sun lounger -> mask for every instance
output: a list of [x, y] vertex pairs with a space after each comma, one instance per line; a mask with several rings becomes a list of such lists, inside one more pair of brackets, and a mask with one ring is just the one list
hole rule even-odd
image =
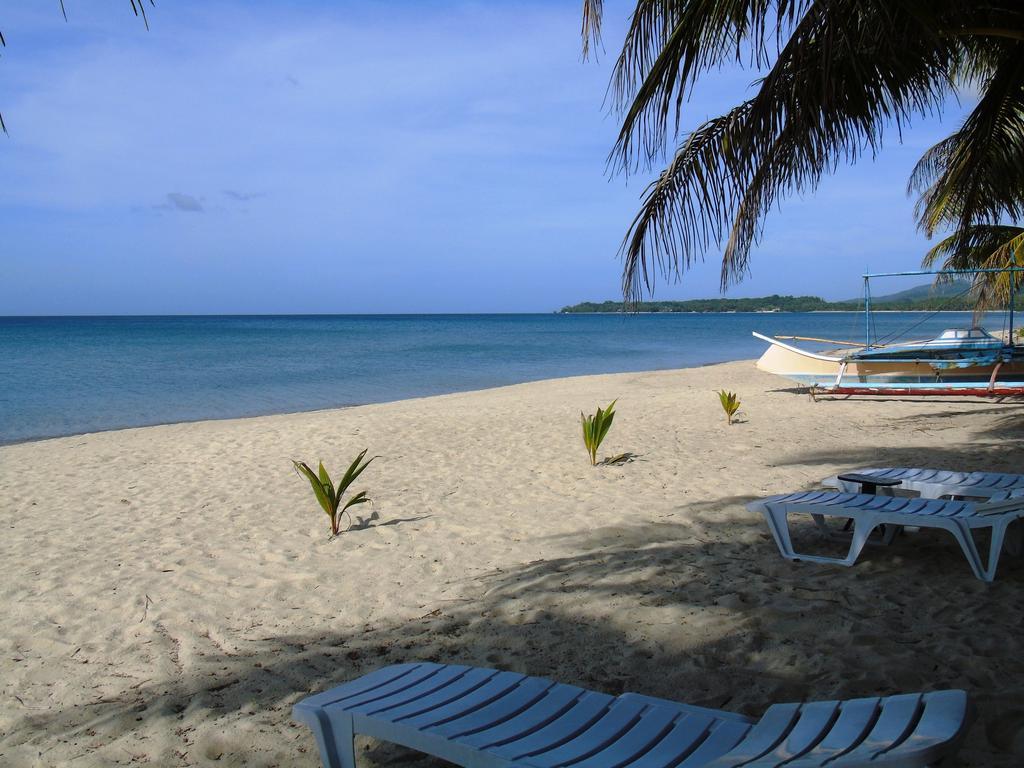
[[[855, 563], [873, 530], [880, 526], [886, 526], [886, 538], [890, 540], [899, 527], [937, 528], [949, 531], [960, 545], [974, 574], [988, 583], [993, 580], [1009, 525], [1024, 516], [1024, 498], [981, 503], [968, 501], [822, 491], [812, 491], [775, 496], [749, 503], [747, 509], [764, 514], [772, 534], [783, 556], [789, 559], [851, 566]], [[825, 517], [839, 517], [853, 521], [853, 532], [849, 550], [845, 557], [831, 557], [798, 553], [794, 550], [789, 531], [788, 515], [801, 513], [810, 515], [819, 529], [827, 531]], [[989, 528], [991, 534], [987, 564], [983, 560], [973, 537], [973, 530]]]
[[1024, 475], [1016, 474], [985, 472], [960, 472], [922, 468], [891, 467], [862, 469], [848, 475], [832, 476], [821, 481], [824, 486], [850, 493], [875, 493], [875, 489], [862, 489], [865, 481], [859, 478], [877, 478], [880, 487], [895, 482], [899, 488], [915, 493], [925, 498], [962, 497], [1005, 499], [1017, 493], [1024, 496]]
[[353, 735], [362, 734], [409, 747], [468, 768], [550, 768], [570, 765], [576, 768], [662, 768], [786, 766], [790, 768], [873, 766], [928, 766], [954, 752], [972, 719], [966, 692], [954, 690], [876, 698], [774, 705], [759, 719], [629, 693], [615, 697], [520, 674], [470, 667], [426, 663], [389, 666], [296, 704], [292, 716], [312, 729], [326, 768], [355, 768]]

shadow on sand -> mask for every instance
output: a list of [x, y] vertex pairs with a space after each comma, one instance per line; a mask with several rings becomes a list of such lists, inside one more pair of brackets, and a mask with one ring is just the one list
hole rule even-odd
[[[587, 686], [614, 694], [629, 690], [757, 715], [773, 701], [858, 696], [949, 687], [965, 687], [976, 698], [982, 715], [964, 749], [966, 765], [1018, 765], [1024, 741], [1024, 707], [1021, 703], [1024, 655], [1020, 654], [1024, 564], [1009, 557], [994, 586], [974, 580], [952, 538], [928, 535], [907, 536], [888, 548], [868, 551], [859, 567], [848, 569], [789, 563], [780, 558], [760, 519], [743, 513], [744, 496], [685, 506], [689, 520], [680, 523], [648, 522], [600, 528], [559, 539], [565, 555], [467, 579], [462, 599], [439, 604], [422, 616], [405, 622], [261, 637], [222, 652], [194, 657], [177, 678], [148, 680], [114, 698], [42, 713], [30, 712], [4, 739], [7, 744], [30, 744], [46, 730], [79, 748], [86, 762], [95, 745], [117, 744], [124, 758], [185, 765], [317, 765], [308, 732], [289, 722], [289, 707], [300, 698], [386, 664], [420, 659], [501, 667]], [[364, 765], [434, 764], [429, 758], [383, 744], [365, 745]], [[821, 458], [853, 464], [910, 459], [893, 450], [884, 456], [856, 454]], [[280, 735], [272, 752], [253, 753], [252, 729]], [[946, 464], [964, 459], [939, 449], [916, 463]], [[138, 729], [151, 725], [168, 739], [164, 745], [138, 739]]]

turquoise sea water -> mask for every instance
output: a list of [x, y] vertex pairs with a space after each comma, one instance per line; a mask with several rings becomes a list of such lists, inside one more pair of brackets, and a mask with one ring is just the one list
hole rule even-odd
[[[854, 313], [592, 315], [260, 316], [0, 318], [0, 442], [181, 421], [301, 411], [462, 391], [554, 377], [595, 373], [676, 368], [759, 356], [765, 347], [750, 332], [862, 340], [864, 316]], [[879, 313], [874, 319], [879, 336], [917, 325], [912, 334], [921, 337], [937, 333], [947, 326], [970, 325], [970, 313], [921, 314]]]

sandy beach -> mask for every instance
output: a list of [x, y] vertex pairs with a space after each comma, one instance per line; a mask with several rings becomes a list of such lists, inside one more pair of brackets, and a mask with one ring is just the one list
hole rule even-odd
[[[1006, 557], [992, 586], [975, 580], [951, 536], [909, 534], [888, 549], [871, 549], [852, 570], [782, 561], [761, 519], [745, 511], [744, 502], [761, 495], [810, 488], [835, 471], [879, 464], [1021, 471], [1022, 405], [979, 402], [812, 401], [744, 362], [684, 370], [560, 379], [489, 390], [331, 411], [131, 429], [0, 447], [0, 765], [316, 766], [318, 761], [310, 733], [290, 721], [290, 707], [300, 698], [385, 664], [419, 659], [496, 666], [616, 693], [629, 690], [757, 715], [773, 702], [962, 687], [976, 700], [980, 716], [960, 754], [965, 766], [1015, 766], [1024, 762], [1024, 659], [1021, 654], [1024, 564]], [[379, 456], [355, 486], [373, 497], [353, 529], [330, 541], [327, 519], [290, 461], [322, 459], [337, 473], [364, 447]], [[638, 459], [623, 466], [591, 468], [579, 435], [579, 413], [618, 398], [618, 417], [600, 455], [633, 451]], [[431, 765], [422, 755], [367, 742], [360, 753], [364, 765]], [[737, 390], [743, 403], [739, 424], [726, 426], [714, 389]]]

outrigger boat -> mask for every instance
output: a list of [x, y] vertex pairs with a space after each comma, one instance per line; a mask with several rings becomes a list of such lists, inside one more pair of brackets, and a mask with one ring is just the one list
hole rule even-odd
[[[808, 386], [812, 393], [851, 395], [958, 395], [1000, 397], [1024, 395], [1024, 346], [1013, 345], [1013, 305], [1009, 309], [1009, 333], [1005, 342], [980, 327], [947, 329], [936, 338], [890, 344], [872, 344], [870, 336], [870, 277], [928, 274], [959, 275], [987, 272], [1018, 272], [1024, 268], [1007, 269], [930, 272], [879, 273], [865, 275], [865, 343], [840, 342], [804, 337], [770, 337], [754, 332], [754, 336], [769, 343], [769, 348], [757, 362], [757, 368]], [[788, 343], [782, 339], [839, 344], [849, 348], [812, 352]]]

